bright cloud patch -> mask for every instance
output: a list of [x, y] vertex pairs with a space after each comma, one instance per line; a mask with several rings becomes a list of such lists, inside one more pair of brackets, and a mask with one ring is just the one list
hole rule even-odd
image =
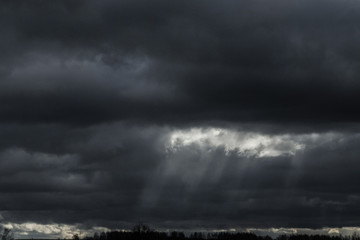
[[57, 238], [70, 239], [75, 234], [81, 234], [81, 237], [88, 236], [92, 236], [96, 232], [106, 232], [111, 230], [105, 227], [94, 227], [90, 229], [85, 229], [77, 225], [61, 224], [40, 224], [32, 222], [23, 223], [19, 224], [15, 223], [10, 223], [4, 224], [1, 226], [11, 229], [14, 234], [14, 237], [19, 239], [40, 238], [45, 238], [43, 237], [52, 238]]
[[226, 153], [235, 152], [240, 156], [251, 157], [273, 157], [287, 155], [293, 156], [299, 151], [304, 149], [309, 144], [315, 143], [320, 144], [335, 138], [341, 139], [341, 135], [336, 133], [316, 134], [312, 134], [292, 135], [288, 134], [280, 135], [269, 135], [250, 132], [237, 132], [226, 129], [214, 128], [207, 128], [203, 129], [199, 128], [194, 128], [186, 130], [178, 130], [173, 132], [170, 137], [169, 150], [175, 152], [185, 146], [193, 145], [194, 144], [200, 147], [208, 146], [215, 147], [224, 147]]
[[264, 236], [268, 235], [274, 237], [276, 237], [280, 235], [303, 234], [312, 235], [337, 235], [350, 236], [354, 234], [354, 233], [358, 233], [360, 232], [360, 228], [358, 227], [351, 227], [333, 228], [326, 227], [317, 229], [305, 228], [249, 228], [245, 229], [246, 232], [250, 232], [255, 233], [255, 234]]
[[[322, 145], [332, 144], [343, 141], [344, 135], [337, 133], [307, 134], [301, 134], [297, 135], [291, 134], [276, 135], [262, 134], [254, 132], [235, 131], [230, 129], [220, 128], [190, 128], [192, 129], [177, 130], [170, 133], [166, 149], [167, 159], [162, 165], [157, 176], [163, 176], [166, 180], [169, 176], [177, 178], [188, 185], [195, 186], [204, 179], [208, 181], [217, 182], [224, 176], [224, 169], [237, 169], [237, 174], [248, 171], [248, 169], [256, 169], [260, 163], [252, 160], [269, 157], [274, 159], [278, 157], [292, 157], [311, 148], [316, 148]], [[240, 161], [232, 161], [232, 159], [237, 159]], [[154, 191], [153, 186], [150, 191]]]

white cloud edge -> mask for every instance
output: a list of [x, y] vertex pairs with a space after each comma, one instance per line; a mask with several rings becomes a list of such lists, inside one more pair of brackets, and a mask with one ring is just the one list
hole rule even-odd
[[240, 156], [249, 157], [275, 157], [287, 155], [289, 156], [293, 156], [298, 152], [303, 150], [311, 145], [320, 145], [330, 141], [343, 141], [344, 135], [340, 133], [331, 132], [323, 133], [295, 134], [279, 134], [275, 135], [256, 133], [257, 132], [235, 131], [224, 128], [189, 128], [191, 129], [175, 130], [170, 133], [167, 148], [166, 148], [168, 152], [175, 152], [179, 151], [184, 147], [195, 144], [200, 148], [206, 146], [215, 147], [224, 147], [225, 153], [228, 154], [235, 152]]
[[[101, 226], [95, 226], [91, 228], [83, 228], [79, 225], [61, 224], [41, 224], [33, 222], [19, 223], [13, 223], [9, 222], [1, 224], [1, 226], [12, 230], [16, 239], [50, 238], [71, 239], [74, 234], [78, 234], [82, 237], [91, 236], [96, 232], [121, 231], [129, 231], [129, 229], [111, 229]], [[305, 228], [247, 228], [209, 229], [171, 229], [155, 228], [156, 231], [165, 232], [177, 231], [186, 233], [193, 232], [202, 232], [206, 233], [217, 232], [246, 232], [264, 236], [267, 235], [274, 237], [281, 235], [302, 234], [315, 235], [313, 234], [326, 235], [338, 235], [349, 236], [355, 233], [360, 233], [360, 226], [358, 227], [326, 227], [317, 229]]]

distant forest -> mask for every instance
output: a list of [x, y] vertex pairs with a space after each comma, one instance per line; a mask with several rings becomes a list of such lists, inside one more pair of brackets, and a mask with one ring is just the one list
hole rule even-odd
[[[144, 225], [136, 225], [132, 231], [113, 231], [109, 232], [95, 233], [93, 237], [85, 237], [81, 239], [86, 240], [203, 240], [207, 239], [212, 240], [360, 240], [360, 236], [355, 232], [352, 236], [332, 235], [334, 236], [326, 235], [303, 235], [299, 234], [291, 235], [281, 235], [275, 238], [268, 236], [257, 236], [256, 234], [244, 232], [228, 232], [208, 233], [196, 232], [186, 235], [182, 232], [176, 232], [176, 231], [168, 233], [164, 232], [160, 232], [151, 230], [148, 226]], [[80, 240], [80, 236], [76, 234], [73, 236], [73, 240]]]

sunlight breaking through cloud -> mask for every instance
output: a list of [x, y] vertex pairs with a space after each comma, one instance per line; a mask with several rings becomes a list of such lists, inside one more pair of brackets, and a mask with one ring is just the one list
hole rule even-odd
[[274, 157], [287, 155], [292, 156], [304, 149], [309, 144], [315, 143], [320, 144], [335, 138], [341, 139], [341, 134], [334, 133], [314, 134], [308, 134], [294, 135], [290, 134], [274, 135], [270, 135], [251, 132], [237, 132], [222, 128], [190, 128], [192, 129], [181, 130], [177, 130], [171, 133], [169, 142], [168, 151], [176, 152], [183, 147], [195, 144], [199, 147], [206, 146], [215, 147], [224, 147], [226, 154], [233, 152], [236, 152], [239, 156], [250, 157]]

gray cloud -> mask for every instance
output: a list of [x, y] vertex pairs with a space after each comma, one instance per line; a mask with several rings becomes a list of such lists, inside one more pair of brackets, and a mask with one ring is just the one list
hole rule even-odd
[[270, 3], [259, 1], [247, 1], [239, 3], [232, 1], [222, 3], [197, 1], [170, 4], [160, 1], [130, 3], [126, 1], [99, 3], [91, 1], [66, 4], [60, 1], [38, 4], [26, 2], [20, 4], [8, 3], [3, 6], [4, 44], [4, 72], [2, 83], [3, 121], [12, 122], [37, 122], [75, 124], [89, 124], [119, 120], [142, 121], [160, 124], [180, 124], [195, 123], [212, 120], [227, 122], [254, 122], [301, 126], [312, 131], [320, 126], [328, 130], [337, 126], [341, 128], [347, 123], [355, 123], [359, 120], [355, 109], [358, 101], [357, 84], [358, 73], [356, 48], [359, 37], [357, 22], [358, 2], [319, 1], [312, 2], [294, 2], [277, 1]]
[[125, 228], [138, 221], [146, 221], [160, 228], [187, 229], [201, 227], [212, 229], [249, 228], [292, 227], [334, 227], [357, 226], [359, 213], [358, 176], [359, 115], [357, 111], [359, 100], [359, 3], [355, 1], [283, 1], [171, 1], [72, 1], [5, 1], [0, 8], [0, 117], [0, 201], [2, 221], [16, 225], [19, 230], [29, 227], [26, 223], [46, 224], [56, 232], [62, 227], [48, 224], [69, 224], [91, 229], [93, 225], [117, 229], [120, 223]]
[[[203, 138], [190, 141], [186, 137], [195, 137], [194, 132], [177, 140], [176, 148], [170, 147], [172, 137], [178, 130], [171, 128], [134, 126], [119, 124], [96, 126], [85, 129], [87, 139], [68, 138], [62, 141], [64, 151], [57, 154], [27, 150], [16, 148], [7, 148], [2, 151], [0, 160], [2, 173], [1, 182], [2, 195], [0, 199], [4, 220], [12, 222], [37, 222], [41, 223], [56, 222], [73, 224], [81, 222], [116, 227], [118, 222], [133, 223], [140, 220], [149, 222], [159, 227], [183, 227], [190, 228], [193, 221], [202, 227], [217, 228], [221, 226], [234, 227], [338, 227], [356, 224], [358, 198], [357, 173], [358, 135], [342, 133], [293, 135], [244, 135], [239, 132], [231, 133], [239, 136], [235, 142], [216, 142], [209, 133], [210, 129], [203, 129]], [[302, 145], [294, 154], [291, 145], [282, 146], [282, 141], [288, 142], [292, 141]], [[271, 152], [275, 143], [282, 148], [283, 152]], [[216, 136], [231, 140], [231, 136], [220, 136], [226, 132]], [[256, 155], [265, 149], [265, 155]]]

